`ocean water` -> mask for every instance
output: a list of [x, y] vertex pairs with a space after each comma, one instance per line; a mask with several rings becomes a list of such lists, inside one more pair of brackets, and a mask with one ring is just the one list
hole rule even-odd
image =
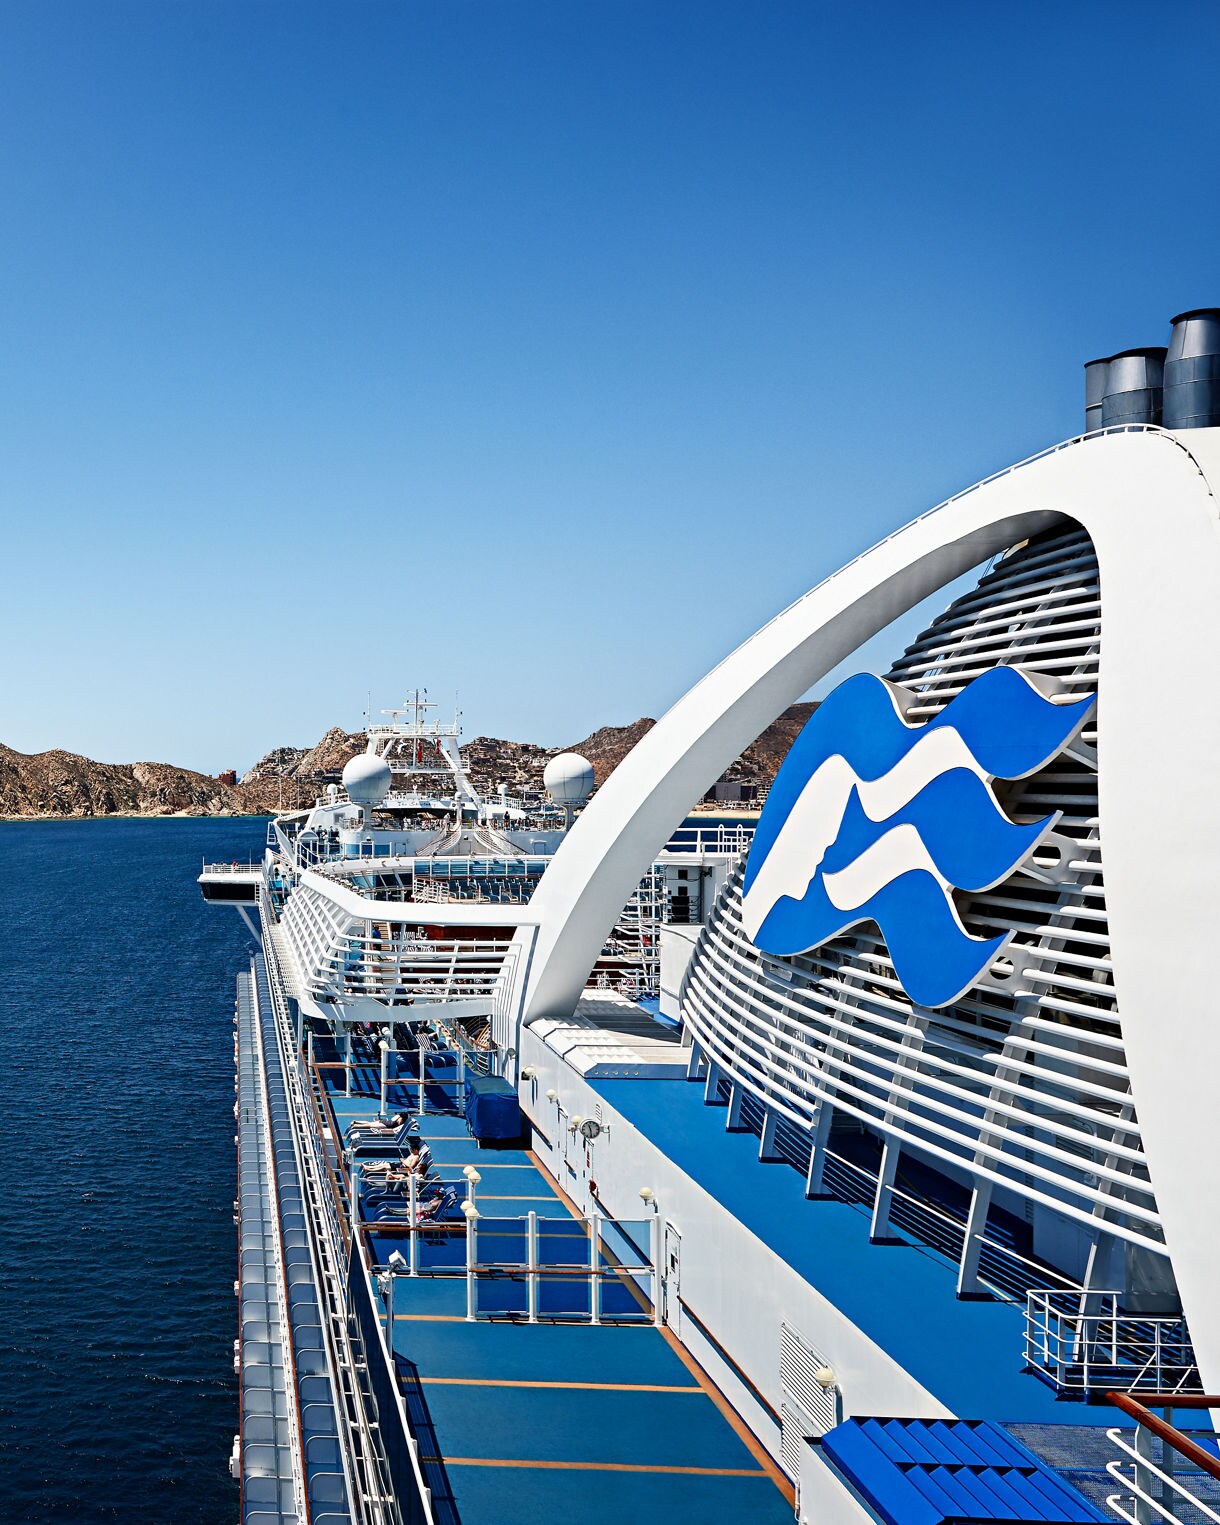
[[234, 1279], [236, 1274], [232, 1029], [234, 976], [248, 961], [251, 940], [236, 911], [205, 907], [194, 882], [202, 858], [228, 860], [259, 852], [266, 823], [248, 819], [0, 823], [0, 1158], [4, 1167], [0, 1214], [0, 1519], [7, 1525], [125, 1521], [232, 1525], [239, 1501], [226, 1464], [236, 1424]]

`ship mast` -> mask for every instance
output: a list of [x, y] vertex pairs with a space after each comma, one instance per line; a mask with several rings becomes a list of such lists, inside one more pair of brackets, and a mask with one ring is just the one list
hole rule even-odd
[[428, 718], [428, 712], [437, 708], [436, 703], [428, 699], [427, 690], [415, 688], [399, 707], [380, 711], [387, 721], [368, 727], [368, 748], [386, 760], [395, 775], [448, 775], [452, 780], [456, 797], [461, 804], [478, 808], [482, 801], [463, 768], [460, 752], [460, 711], [455, 708], [453, 723], [446, 724]]

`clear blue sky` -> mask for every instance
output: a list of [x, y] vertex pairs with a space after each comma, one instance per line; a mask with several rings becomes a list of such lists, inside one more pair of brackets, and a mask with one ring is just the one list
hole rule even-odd
[[3, 578], [0, 740], [27, 752], [59, 745], [107, 760], [168, 759], [213, 771], [359, 718], [419, 682], [447, 700], [460, 689], [467, 730], [560, 743], [665, 707], [739, 639], [849, 556], [959, 487], [1082, 427], [1082, 361], [1130, 345], [1164, 342], [1173, 312], [1220, 301], [1218, 47], [1215, 5], [718, 3], [714, 0], [257, 3], [8, 0], [0, 46], [0, 511]]

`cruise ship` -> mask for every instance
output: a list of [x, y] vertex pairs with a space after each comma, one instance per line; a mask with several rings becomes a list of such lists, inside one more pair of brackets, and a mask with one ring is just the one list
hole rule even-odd
[[[577, 755], [554, 758], [533, 796], [484, 798], [464, 772], [457, 726], [431, 721], [421, 697], [368, 730], [368, 748], [312, 806], [275, 817], [261, 862], [203, 866], [203, 898], [244, 915], [258, 943], [235, 1000], [240, 1417], [231, 1466], [250, 1525], [532, 1525], [560, 1520], [925, 1525], [1001, 1521], [1220, 1521], [1219, 1214], [1208, 1205], [1217, 1032], [1211, 951], [1220, 890], [1220, 720], [1210, 694], [1220, 639], [1220, 308], [1173, 318], [1167, 343], [1088, 363], [1084, 431], [963, 491], [894, 532], [781, 612], [690, 689], [600, 786]], [[727, 817], [696, 808], [733, 762], [775, 718], [906, 612], [965, 578], [972, 582], [879, 674], [860, 669], [818, 703], [757, 812]]]

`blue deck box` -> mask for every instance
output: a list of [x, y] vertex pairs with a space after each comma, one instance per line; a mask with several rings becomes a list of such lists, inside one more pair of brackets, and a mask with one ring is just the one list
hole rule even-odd
[[512, 1084], [500, 1077], [486, 1077], [467, 1073], [465, 1115], [469, 1131], [478, 1141], [517, 1139], [524, 1132], [524, 1125], [516, 1090]]

